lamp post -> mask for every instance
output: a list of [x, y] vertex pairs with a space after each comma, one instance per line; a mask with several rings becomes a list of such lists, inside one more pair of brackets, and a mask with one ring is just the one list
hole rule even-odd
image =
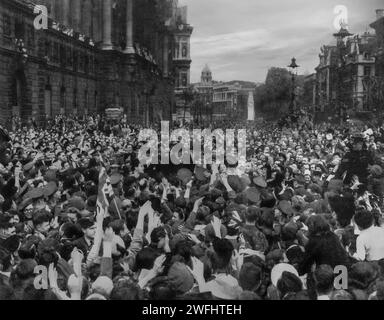
[[292, 114], [295, 110], [296, 99], [295, 86], [295, 82], [297, 74], [297, 73], [296, 69], [300, 67], [300, 66], [296, 64], [296, 58], [293, 57], [291, 60], [291, 64], [287, 67], [291, 69], [292, 81], [292, 92], [290, 104], [289, 109], [289, 113]]

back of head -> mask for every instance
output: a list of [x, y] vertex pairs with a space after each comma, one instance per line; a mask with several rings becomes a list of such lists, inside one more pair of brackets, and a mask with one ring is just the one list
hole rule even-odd
[[254, 264], [249, 262], [244, 264], [243, 265], [240, 271], [239, 278], [239, 283], [243, 290], [253, 291], [256, 290], [261, 283], [262, 277], [262, 269]]
[[282, 298], [289, 293], [295, 293], [299, 292], [303, 289], [303, 285], [301, 279], [297, 276], [294, 274], [290, 272], [284, 271], [282, 274], [281, 278], [278, 280], [277, 284], [277, 288], [280, 292], [280, 294]]
[[261, 212], [259, 208], [255, 206], [249, 206], [246, 211], [245, 218], [248, 223], [256, 223], [258, 219], [261, 214]]
[[316, 269], [314, 273], [315, 284], [317, 293], [320, 294], [327, 294], [333, 290], [334, 286], [334, 272], [330, 265], [321, 265], [316, 268]]
[[356, 211], [354, 218], [355, 223], [356, 223], [360, 230], [364, 230], [370, 228], [373, 224], [374, 219], [372, 213], [366, 209], [360, 208]]
[[140, 300], [142, 299], [141, 294], [140, 288], [131, 281], [130, 281], [122, 279], [116, 283], [115, 284], [112, 291], [110, 295], [110, 299], [113, 300], [126, 300], [131, 301]]

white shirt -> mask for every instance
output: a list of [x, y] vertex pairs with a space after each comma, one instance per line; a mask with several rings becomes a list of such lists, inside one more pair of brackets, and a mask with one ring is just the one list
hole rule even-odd
[[356, 244], [357, 250], [355, 255], [359, 260], [364, 261], [364, 260], [371, 261], [376, 261], [380, 260], [384, 258], [384, 228], [373, 226], [369, 228], [360, 232], [360, 234], [357, 239]]

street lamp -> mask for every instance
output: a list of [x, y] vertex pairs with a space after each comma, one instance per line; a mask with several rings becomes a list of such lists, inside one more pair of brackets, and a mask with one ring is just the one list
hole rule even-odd
[[292, 79], [292, 93], [291, 100], [289, 108], [289, 113], [291, 114], [294, 112], [295, 108], [296, 93], [295, 92], [295, 71], [297, 76], [297, 72], [296, 69], [300, 67], [300, 66], [296, 64], [296, 58], [293, 57], [291, 60], [291, 64], [287, 67], [291, 69]]

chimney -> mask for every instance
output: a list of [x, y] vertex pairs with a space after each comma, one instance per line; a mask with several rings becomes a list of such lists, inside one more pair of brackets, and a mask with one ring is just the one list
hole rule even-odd
[[384, 9], [377, 9], [376, 12], [376, 20], [378, 20], [384, 17]]

